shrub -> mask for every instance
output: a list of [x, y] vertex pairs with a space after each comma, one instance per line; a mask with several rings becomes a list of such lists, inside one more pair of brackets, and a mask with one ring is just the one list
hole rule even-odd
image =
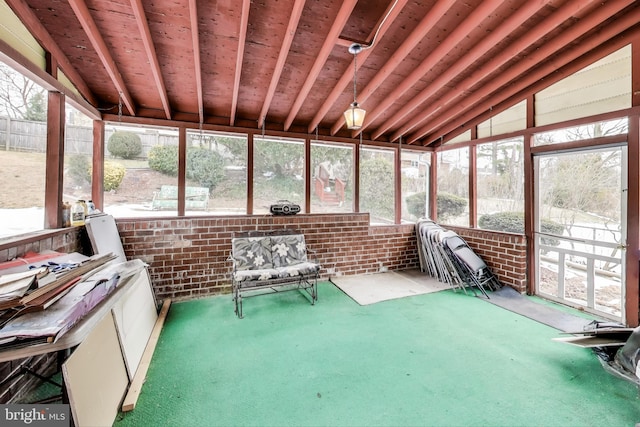
[[407, 205], [407, 209], [410, 214], [418, 218], [425, 217], [427, 216], [425, 211], [426, 205], [425, 207], [426, 192], [420, 192], [409, 196], [405, 200]]
[[498, 213], [482, 215], [478, 220], [478, 224], [481, 228], [491, 230], [524, 234], [524, 214], [521, 212], [500, 212]]
[[387, 219], [393, 220], [394, 216], [394, 194], [393, 185], [381, 185], [381, 183], [393, 182], [393, 163], [382, 157], [374, 157], [361, 162], [360, 173], [360, 192], [361, 202], [360, 207], [362, 212], [370, 212], [372, 216], [376, 216]]
[[[445, 219], [449, 217], [454, 217], [462, 214], [467, 204], [467, 200], [449, 193], [441, 193], [437, 195], [437, 211], [439, 219]], [[428, 216], [425, 211], [426, 205], [426, 192], [419, 192], [406, 198], [407, 208], [408, 212], [418, 218]]]
[[218, 153], [205, 148], [195, 147], [197, 148], [190, 148], [187, 152], [187, 169], [186, 174], [188, 179], [194, 180], [198, 182], [200, 186], [209, 188], [211, 190], [215, 188], [220, 183], [224, 177], [224, 161]]
[[437, 211], [438, 219], [444, 219], [461, 215], [464, 211], [467, 204], [467, 200], [461, 197], [448, 193], [437, 193]]
[[174, 145], [167, 146], [155, 145], [149, 152], [148, 159], [149, 167], [152, 169], [169, 176], [177, 176], [178, 172], [178, 147]]
[[[524, 213], [520, 212], [500, 212], [498, 213], [482, 215], [479, 219], [478, 223], [481, 228], [491, 230], [524, 234]], [[554, 221], [543, 219], [540, 224], [541, 232], [551, 234], [562, 235], [564, 230], [564, 226]], [[556, 246], [560, 243], [557, 239], [546, 238], [542, 238], [542, 243], [547, 245]]]
[[[187, 150], [187, 163], [186, 178], [198, 182], [199, 185], [211, 189], [215, 188], [224, 178], [224, 161], [220, 154], [206, 148], [196, 147], [192, 147]], [[148, 162], [150, 168], [169, 176], [177, 176], [178, 172], [178, 146], [154, 146], [149, 153]]]
[[125, 166], [116, 163], [105, 161], [104, 166], [104, 191], [109, 191], [116, 190], [120, 185], [125, 175], [126, 171]]
[[68, 174], [74, 181], [77, 185], [81, 185], [85, 183], [91, 183], [91, 176], [92, 166], [89, 157], [85, 155], [77, 154], [69, 157], [68, 168]]
[[142, 151], [142, 144], [139, 136], [135, 133], [122, 131], [115, 131], [110, 137], [108, 141], [107, 148], [109, 152], [112, 156], [124, 159], [132, 159], [139, 155]]
[[551, 234], [562, 235], [564, 231], [564, 226], [561, 224], [550, 220], [544, 219], [542, 220], [541, 221], [541, 231], [545, 233]]

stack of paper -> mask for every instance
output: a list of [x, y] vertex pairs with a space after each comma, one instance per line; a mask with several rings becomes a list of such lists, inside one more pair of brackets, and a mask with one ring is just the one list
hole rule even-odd
[[11, 308], [20, 305], [20, 300], [26, 295], [28, 291], [38, 286], [38, 279], [45, 277], [48, 273], [48, 267], [43, 267], [22, 272], [9, 274], [0, 276], [0, 310]]

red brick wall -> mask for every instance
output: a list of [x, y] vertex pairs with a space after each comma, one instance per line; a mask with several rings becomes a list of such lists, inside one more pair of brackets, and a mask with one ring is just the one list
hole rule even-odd
[[[299, 215], [288, 217], [258, 216], [231, 217], [139, 219], [118, 219], [117, 223], [127, 257], [141, 259], [149, 264], [152, 282], [158, 298], [188, 299], [230, 292], [230, 264], [227, 260], [231, 248], [230, 244], [233, 233], [257, 230], [264, 231], [287, 228], [297, 229], [304, 233], [309, 247], [315, 250], [322, 266], [321, 275], [324, 279], [336, 275], [352, 275], [378, 272], [382, 268], [398, 270], [419, 267], [414, 225], [370, 226], [368, 213], [358, 214], [339, 214]], [[464, 228], [448, 227], [460, 234], [485, 261], [502, 282], [524, 293], [527, 279], [526, 264], [526, 238], [521, 235]], [[70, 228], [40, 234], [23, 239], [5, 240], [0, 246], [0, 262], [20, 257], [29, 251], [40, 252], [47, 250], [90, 254], [88, 242], [83, 228]], [[52, 355], [30, 359], [25, 359], [0, 364], [0, 381], [16, 372], [22, 363], [45, 375], [54, 367]], [[33, 385], [33, 378], [23, 376], [5, 385], [0, 395], [0, 403], [15, 401]]]
[[42, 252], [50, 250], [64, 253], [73, 252], [85, 253], [83, 248], [87, 246], [86, 232], [83, 227], [73, 227], [64, 229], [52, 231], [46, 231], [41, 233], [30, 235], [26, 238], [19, 237], [2, 240], [0, 244], [0, 263], [22, 257], [29, 252]]
[[297, 229], [304, 234], [309, 247], [317, 252], [317, 256], [322, 267], [321, 276], [348, 275], [378, 272], [383, 267], [394, 270], [419, 267], [414, 229], [414, 225], [380, 226], [370, 226], [368, 213], [356, 214], [306, 214], [283, 217], [267, 216], [141, 219], [118, 219], [117, 223], [127, 257], [140, 259], [148, 263], [153, 286], [159, 299], [170, 297], [179, 300], [230, 292], [230, 278], [231, 264], [227, 261], [231, 248], [231, 239], [234, 233], [257, 230], [264, 231], [287, 228]]
[[47, 377], [54, 374], [57, 370], [57, 353], [49, 353], [29, 358], [0, 363], [0, 382], [12, 377], [13, 378], [5, 383], [0, 389], [0, 404], [13, 403], [17, 402], [43, 382], [40, 379], [30, 374], [22, 372], [21, 366], [29, 368], [42, 376]]
[[446, 228], [453, 230], [466, 240], [470, 247], [480, 256], [499, 279], [502, 284], [510, 286], [522, 293], [526, 291], [527, 278], [526, 257], [526, 239], [524, 235], [474, 229], [446, 226]]

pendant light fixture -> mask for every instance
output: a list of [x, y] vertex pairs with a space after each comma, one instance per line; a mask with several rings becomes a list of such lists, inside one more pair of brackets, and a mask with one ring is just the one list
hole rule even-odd
[[357, 54], [361, 52], [363, 48], [361, 44], [353, 43], [349, 48], [349, 53], [354, 54], [354, 74], [353, 85], [354, 101], [344, 113], [345, 121], [348, 129], [353, 130], [358, 130], [362, 128], [366, 112], [364, 109], [360, 108], [356, 98], [357, 93], [356, 89], [357, 73], [357, 64], [356, 62]]

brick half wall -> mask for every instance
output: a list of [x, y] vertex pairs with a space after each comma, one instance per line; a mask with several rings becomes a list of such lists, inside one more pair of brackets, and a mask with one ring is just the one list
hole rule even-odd
[[419, 267], [414, 225], [370, 226], [368, 213], [354, 214], [306, 214], [291, 216], [267, 216], [141, 219], [120, 219], [116, 220], [126, 254], [129, 259], [138, 258], [148, 263], [152, 282], [158, 299], [171, 298], [181, 300], [231, 292], [231, 264], [228, 260], [233, 235], [238, 232], [294, 229], [303, 233], [308, 246], [315, 251], [322, 268], [320, 274], [323, 279], [337, 275], [352, 275], [378, 272], [383, 268], [390, 270], [399, 270]]
[[522, 293], [526, 292], [526, 287], [528, 278], [526, 262], [527, 258], [526, 239], [524, 235], [509, 233], [505, 233], [475, 229], [446, 226], [445, 227], [454, 231], [466, 240], [469, 246], [480, 256], [499, 279], [503, 285], [508, 285]]
[[[231, 239], [234, 233], [257, 230], [266, 231], [289, 228], [298, 230], [305, 234], [308, 246], [315, 251], [322, 266], [321, 275], [324, 279], [332, 276], [376, 273], [382, 269], [399, 270], [419, 267], [414, 225], [369, 226], [369, 214], [306, 214], [287, 217], [261, 216], [230, 217], [141, 219], [118, 219], [117, 224], [128, 259], [138, 258], [148, 263], [154, 289], [158, 298], [189, 299], [230, 292], [231, 263], [227, 260], [231, 249]], [[503, 283], [523, 292], [526, 288], [526, 239], [522, 235], [456, 227], [447, 227], [459, 233], [485, 261]], [[91, 254], [84, 227], [74, 227], [31, 236], [6, 240], [0, 247], [0, 262], [22, 257], [28, 251], [39, 252], [50, 250]], [[0, 364], [0, 381], [16, 373], [20, 365], [29, 366], [45, 376], [55, 367], [53, 355], [24, 359]], [[16, 401], [34, 386], [31, 378], [20, 376], [6, 385], [0, 396], [0, 403]]]

